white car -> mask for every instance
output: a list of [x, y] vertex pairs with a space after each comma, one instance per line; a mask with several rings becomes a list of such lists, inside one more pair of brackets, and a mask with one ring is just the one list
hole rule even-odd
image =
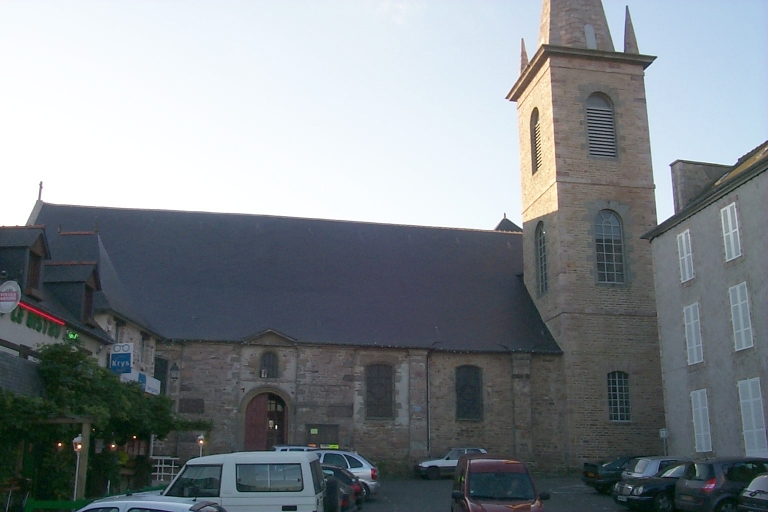
[[196, 498], [169, 497], [152, 494], [134, 494], [110, 497], [97, 500], [82, 508], [77, 512], [226, 512], [226, 510], [215, 502], [200, 500]]
[[418, 464], [415, 469], [422, 477], [426, 477], [431, 480], [435, 480], [443, 476], [453, 475], [459, 458], [462, 454], [487, 453], [486, 449], [480, 448], [464, 448], [453, 448], [444, 456], [438, 459], [424, 461]]

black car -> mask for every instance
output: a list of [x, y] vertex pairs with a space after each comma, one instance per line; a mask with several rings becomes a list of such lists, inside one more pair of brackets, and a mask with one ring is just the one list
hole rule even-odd
[[621, 474], [629, 461], [637, 456], [629, 455], [631, 456], [622, 456], [609, 461], [591, 462], [583, 463], [582, 480], [586, 485], [594, 488], [600, 493], [609, 493], [613, 487], [615, 483], [621, 480]]
[[708, 460], [687, 462], [683, 476], [676, 482], [675, 493], [675, 506], [682, 511], [711, 512], [736, 512], [740, 495], [747, 486], [758, 474], [768, 472], [768, 458], [721, 458]]
[[616, 483], [613, 490], [614, 501], [629, 508], [651, 510], [658, 512], [670, 512], [674, 510], [674, 503], [675, 485], [678, 479], [683, 475], [685, 468], [685, 463], [665, 468], [652, 477], [633, 478]]
[[352, 490], [354, 494], [354, 500], [357, 505], [358, 509], [362, 508], [363, 503], [367, 498], [365, 488], [359, 478], [348, 470], [340, 467], [326, 464], [321, 465], [323, 471], [326, 475], [335, 477], [337, 479]]
[[768, 510], [768, 474], [764, 474], [758, 476], [753, 479], [740, 495], [738, 510], [741, 512], [756, 512]]

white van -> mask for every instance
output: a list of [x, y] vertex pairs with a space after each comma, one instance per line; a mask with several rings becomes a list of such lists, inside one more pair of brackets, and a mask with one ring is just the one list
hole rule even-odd
[[325, 480], [317, 454], [310, 452], [265, 452], [243, 452], [206, 456], [189, 460], [162, 494], [166, 496], [183, 497], [199, 497], [220, 504], [229, 512], [270, 512], [277, 511], [322, 512]]

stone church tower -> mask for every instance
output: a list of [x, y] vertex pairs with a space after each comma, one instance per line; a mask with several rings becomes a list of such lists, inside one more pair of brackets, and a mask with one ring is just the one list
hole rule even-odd
[[656, 59], [639, 53], [628, 9], [626, 15], [623, 53], [615, 50], [600, 0], [544, 0], [538, 48], [529, 62], [523, 41], [520, 76], [506, 98], [517, 103], [519, 123], [524, 237], [524, 280], [541, 314], [564, 353], [562, 361], [563, 396], [558, 397], [561, 438], [555, 441], [571, 467], [586, 459], [624, 453], [652, 454], [663, 451], [658, 429], [665, 427], [654, 292], [651, 246], [639, 237], [657, 224], [643, 71]]

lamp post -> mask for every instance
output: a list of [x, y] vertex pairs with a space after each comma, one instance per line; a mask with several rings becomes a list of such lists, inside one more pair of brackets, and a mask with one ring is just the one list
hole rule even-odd
[[203, 448], [205, 440], [205, 438], [203, 434], [202, 433], [197, 437], [197, 441], [199, 446], [199, 456], [202, 456]]
[[73, 501], [77, 499], [78, 481], [80, 461], [80, 456], [83, 445], [82, 443], [83, 439], [81, 434], [78, 434], [72, 441], [74, 451], [76, 452], [76, 467], [74, 489], [73, 497]]

